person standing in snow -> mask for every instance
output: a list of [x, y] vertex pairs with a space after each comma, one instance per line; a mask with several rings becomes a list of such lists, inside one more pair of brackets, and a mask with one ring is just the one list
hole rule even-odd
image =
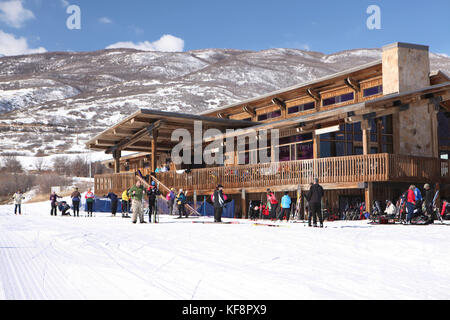
[[81, 195], [77, 187], [75, 189], [71, 196], [73, 209], [74, 217], [79, 217], [79, 210], [81, 199]]
[[267, 189], [267, 198], [268, 206], [270, 209], [270, 219], [272, 220], [276, 220], [277, 216], [276, 215], [278, 209], [279, 203], [274, 193], [269, 189]]
[[15, 214], [16, 216], [18, 212], [20, 216], [21, 215], [22, 215], [21, 207], [22, 203], [23, 200], [25, 199], [21, 191], [22, 190], [18, 190], [13, 196], [14, 203], [15, 207]]
[[54, 192], [52, 192], [49, 199], [51, 202], [51, 216], [57, 216], [57, 211], [58, 207], [57, 200], [58, 198], [62, 198]]
[[285, 194], [282, 199], [281, 202], [281, 209], [278, 219], [282, 221], [284, 219], [286, 219], [288, 222], [289, 220], [291, 211], [291, 207], [292, 201], [289, 195], [289, 192], [285, 192]]
[[131, 188], [130, 187], [129, 193], [132, 200], [132, 210], [133, 214], [132, 219], [132, 223], [135, 224], [137, 223], [137, 220], [139, 216], [139, 219], [141, 224], [145, 223], [144, 219], [143, 210], [142, 200], [144, 195], [145, 195], [145, 188], [142, 186], [140, 181], [138, 180], [135, 185]]
[[187, 219], [188, 217], [188, 215], [186, 211], [185, 206], [187, 200], [185, 195], [183, 191], [183, 189], [180, 189], [176, 199], [177, 204], [179, 213], [179, 217], [180, 219], [185, 215]]
[[160, 192], [156, 185], [157, 184], [153, 181], [152, 180], [151, 187], [147, 190], [147, 194], [149, 202], [149, 223], [151, 223], [151, 220], [153, 213], [156, 217], [157, 211], [156, 213], [157, 207], [157, 198], [160, 194]]
[[128, 217], [129, 209], [129, 199], [128, 190], [125, 190], [122, 194], [122, 207], [121, 205], [122, 211], [122, 218], [124, 218]]
[[95, 200], [95, 196], [93, 192], [92, 192], [90, 188], [89, 187], [88, 191], [85, 196], [86, 201], [88, 210], [88, 216], [91, 217], [93, 216], [93, 209]]
[[434, 223], [435, 218], [434, 215], [433, 209], [434, 191], [429, 184], [425, 184], [424, 189], [424, 195], [425, 209], [426, 213], [430, 219], [431, 223]]
[[166, 198], [167, 202], [168, 200], [169, 215], [171, 215], [173, 214], [173, 210], [175, 198], [175, 194], [174, 191], [175, 191], [172, 187], [170, 191], [167, 195]]
[[223, 210], [225, 206], [225, 201], [226, 201], [225, 197], [223, 193], [223, 186], [219, 184], [214, 192], [213, 198], [214, 206], [214, 211], [215, 223], [220, 223], [222, 222], [222, 218]]
[[118, 205], [118, 196], [113, 192], [109, 192], [106, 198], [109, 198], [111, 201], [111, 210], [112, 216], [116, 216]]
[[309, 218], [308, 216], [309, 223], [309, 227], [313, 227], [311, 223], [313, 218], [314, 223], [314, 227], [317, 227], [317, 217], [319, 217], [320, 227], [323, 228], [322, 205], [321, 206], [323, 195], [324, 197], [324, 191], [322, 187], [319, 183], [319, 181], [316, 177], [314, 185], [313, 183], [307, 195], [307, 199], [309, 203]]
[[408, 191], [407, 196], [406, 208], [407, 212], [407, 218], [406, 223], [409, 224], [410, 224], [414, 216], [414, 212], [416, 205], [416, 197], [415, 193], [416, 187], [413, 185], [411, 185]]

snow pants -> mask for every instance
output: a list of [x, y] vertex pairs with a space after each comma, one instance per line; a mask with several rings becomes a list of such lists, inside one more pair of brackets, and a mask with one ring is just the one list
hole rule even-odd
[[311, 225], [312, 218], [315, 226], [317, 223], [318, 217], [321, 224], [322, 226], [323, 222], [323, 219], [321, 209], [321, 203], [310, 203], [309, 208], [310, 212], [309, 213], [309, 217], [308, 222], [309, 220], [309, 225]]
[[57, 207], [56, 203], [51, 203], [51, 216], [57, 216]]
[[289, 221], [290, 215], [290, 209], [288, 208], [282, 208], [278, 217], [278, 220], [284, 220], [282, 219], [286, 218], [288, 222]]
[[214, 207], [214, 212], [215, 222], [222, 222], [222, 218], [223, 208], [221, 207]]
[[79, 213], [80, 201], [74, 201], [72, 202], [73, 208], [74, 217], [79, 217]]
[[21, 204], [15, 204], [15, 212], [16, 216], [18, 211], [20, 216], [22, 214], [21, 211]]
[[135, 200], [132, 203], [132, 213], [133, 211], [132, 218], [132, 222], [135, 223], [137, 222], [138, 216], [140, 221], [142, 224], [144, 221], [143, 206], [141, 201]]
[[117, 212], [118, 204], [118, 200], [114, 201], [112, 201], [111, 204], [111, 212], [113, 216], [115, 216]]

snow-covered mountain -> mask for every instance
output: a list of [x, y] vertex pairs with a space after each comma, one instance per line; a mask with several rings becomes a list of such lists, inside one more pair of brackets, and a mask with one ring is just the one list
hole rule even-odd
[[[364, 49], [345, 51], [329, 55], [293, 49], [271, 49], [258, 52], [238, 50], [214, 49], [201, 50], [179, 53], [146, 52], [130, 49], [115, 49], [81, 53], [59, 52], [0, 58], [0, 151], [5, 152], [18, 152], [26, 155], [64, 153], [76, 153], [86, 151], [84, 144], [90, 138], [139, 108], [145, 108], [194, 113], [221, 106], [324, 76], [355, 66], [364, 64], [381, 58], [381, 51], [377, 49]], [[432, 69], [445, 71], [450, 74], [450, 57], [443, 55], [432, 54]]]

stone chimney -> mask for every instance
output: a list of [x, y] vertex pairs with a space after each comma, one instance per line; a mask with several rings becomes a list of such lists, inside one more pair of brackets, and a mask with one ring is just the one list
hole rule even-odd
[[[383, 47], [382, 63], [383, 77], [383, 91], [384, 95], [408, 92], [424, 88], [430, 86], [430, 70], [429, 47], [425, 46], [405, 43], [395, 43]], [[419, 102], [410, 105], [409, 110], [400, 113], [394, 114], [393, 118], [394, 136], [394, 153], [399, 154], [432, 157], [438, 157], [437, 139], [435, 131], [437, 132], [436, 124], [437, 120], [437, 116], [433, 108], [430, 108], [426, 102]]]

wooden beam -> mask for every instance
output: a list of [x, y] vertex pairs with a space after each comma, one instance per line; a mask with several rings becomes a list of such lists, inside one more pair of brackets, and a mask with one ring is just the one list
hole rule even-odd
[[350, 77], [347, 77], [344, 81], [346, 85], [352, 89], [357, 92], [359, 92], [361, 88], [359, 82], [355, 80]]
[[116, 144], [112, 147], [107, 149], [106, 153], [109, 154], [113, 153], [116, 150], [122, 150], [126, 148], [128, 146], [130, 146], [141, 140], [141, 139], [147, 135], [152, 135], [153, 130], [157, 129], [158, 128], [164, 123], [162, 120], [158, 120], [149, 126], [141, 130], [135, 134], [131, 137], [128, 137]]

